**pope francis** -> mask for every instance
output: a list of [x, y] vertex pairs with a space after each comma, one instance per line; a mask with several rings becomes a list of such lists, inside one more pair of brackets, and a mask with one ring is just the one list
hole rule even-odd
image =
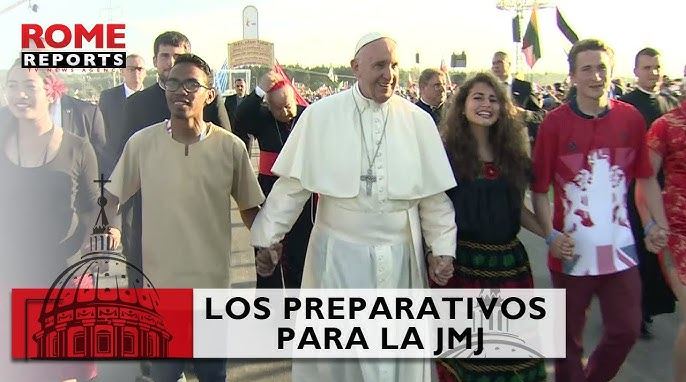
[[[357, 82], [351, 89], [325, 98], [309, 106], [298, 121], [272, 169], [280, 177], [255, 220], [251, 230], [251, 244], [258, 248], [269, 248], [281, 241], [299, 215], [304, 204], [312, 193], [319, 194], [318, 210], [307, 253], [302, 282], [302, 288], [426, 288], [428, 282], [422, 237], [429, 251], [429, 277], [443, 285], [452, 274], [452, 261], [455, 254], [457, 235], [453, 205], [443, 191], [453, 188], [456, 183], [435, 124], [429, 115], [408, 101], [394, 94], [399, 74], [395, 40], [385, 35], [372, 32], [359, 40], [351, 63]], [[299, 382], [350, 382], [430, 382], [434, 363], [429, 360], [294, 360], [291, 380]], [[274, 263], [267, 251], [261, 251], [256, 260], [259, 272]]]

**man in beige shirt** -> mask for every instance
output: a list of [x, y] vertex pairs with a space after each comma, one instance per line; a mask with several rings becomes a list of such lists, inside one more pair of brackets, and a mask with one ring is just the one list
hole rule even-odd
[[[265, 199], [256, 179], [244, 144], [238, 137], [211, 123], [203, 121], [203, 107], [212, 102], [216, 95], [212, 82], [213, 77], [208, 65], [199, 57], [191, 54], [179, 55], [165, 83], [165, 94], [171, 113], [171, 119], [143, 129], [130, 138], [106, 188], [123, 203], [140, 190], [142, 195], [142, 212], [143, 264], [147, 277], [159, 288], [230, 288], [229, 274], [231, 241], [231, 196], [235, 199], [245, 224], [249, 229], [260, 205]], [[200, 382], [224, 382], [226, 377], [226, 360], [195, 361], [195, 370]], [[152, 362], [152, 378], [159, 382], [176, 381], [183, 370], [184, 360]]]

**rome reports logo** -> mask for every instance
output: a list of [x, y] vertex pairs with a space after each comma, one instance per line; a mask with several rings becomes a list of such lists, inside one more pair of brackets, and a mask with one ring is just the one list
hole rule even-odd
[[31, 334], [29, 346], [33, 346], [38, 359], [103, 359], [126, 358], [167, 358], [172, 335], [165, 325], [165, 320], [159, 312], [159, 295], [150, 281], [139, 268], [129, 262], [111, 247], [107, 235], [109, 224], [103, 207], [108, 203], [104, 196], [104, 185], [107, 181], [101, 176], [96, 182], [100, 183], [101, 195], [98, 201], [100, 212], [90, 239], [90, 251], [61, 273], [51, 286], [43, 302], [38, 320], [40, 329]]

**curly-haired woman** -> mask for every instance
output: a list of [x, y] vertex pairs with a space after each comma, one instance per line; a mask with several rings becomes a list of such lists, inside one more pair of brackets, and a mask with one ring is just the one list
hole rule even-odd
[[[498, 80], [490, 74], [480, 73], [468, 80], [454, 97], [440, 128], [446, 150], [459, 186], [446, 192], [454, 204], [459, 236], [453, 276], [445, 287], [452, 288], [533, 288], [533, 280], [527, 252], [516, 236], [522, 226], [540, 236], [544, 235], [532, 212], [523, 205], [525, 190], [530, 180], [531, 162], [527, 150], [526, 129], [517, 118], [516, 109]], [[464, 359], [446, 358], [438, 361], [437, 367], [440, 381], [506, 381], [537, 382], [547, 380], [543, 359]]]

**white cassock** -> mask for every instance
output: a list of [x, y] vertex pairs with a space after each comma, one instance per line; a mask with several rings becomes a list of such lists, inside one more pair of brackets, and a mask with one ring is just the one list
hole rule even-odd
[[[455, 256], [457, 228], [452, 204], [444, 191], [457, 185], [435, 125], [430, 115], [399, 96], [394, 96], [382, 105], [361, 96], [357, 84], [352, 89], [325, 98], [311, 105], [304, 111], [271, 171], [280, 176], [255, 220], [251, 230], [251, 244], [258, 247], [267, 247], [281, 241], [294, 223], [311, 193], [319, 193], [317, 216], [310, 238], [303, 274], [302, 288], [426, 288], [428, 281], [422, 247], [422, 236], [435, 255]], [[429, 382], [434, 369], [433, 360], [315, 360], [309, 361], [293, 360], [292, 380], [299, 382], [424, 382]], [[377, 181], [371, 183], [371, 194], [367, 195], [367, 182], [360, 177], [368, 172], [370, 158], [373, 162], [372, 172]], [[365, 135], [367, 154], [362, 139], [361, 130]], [[373, 159], [379, 141], [379, 155]]]

